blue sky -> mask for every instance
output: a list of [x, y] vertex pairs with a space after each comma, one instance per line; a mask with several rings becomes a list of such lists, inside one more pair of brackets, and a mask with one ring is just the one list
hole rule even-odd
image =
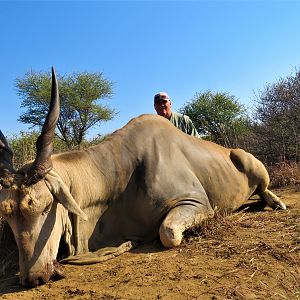
[[236, 97], [239, 102], [250, 108], [253, 106], [254, 93], [264, 88], [267, 83], [274, 83], [280, 78], [292, 74], [300, 64], [300, 1], [0, 1], [1, 54], [0, 87], [1, 119], [0, 128], [5, 135], [17, 134], [20, 130], [28, 130], [28, 126], [16, 121], [22, 112], [20, 106], [21, 100], [17, 95], [15, 87], [15, 78], [24, 76], [27, 71], [48, 71], [53, 66], [62, 75], [83, 71], [94, 72], [102, 72], [106, 78], [114, 82], [114, 94], [112, 99], [104, 102], [119, 111], [118, 117], [90, 131], [89, 136], [111, 132], [123, 126], [132, 118], [143, 113], [154, 113], [153, 104], [153, 95], [160, 91], [167, 91], [173, 102], [173, 109], [178, 110], [198, 92], [209, 90], [226, 92]]

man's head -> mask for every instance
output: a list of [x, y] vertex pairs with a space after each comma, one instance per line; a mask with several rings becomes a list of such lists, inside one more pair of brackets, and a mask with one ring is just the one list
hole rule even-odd
[[160, 115], [168, 119], [170, 119], [172, 111], [171, 107], [172, 105], [170, 98], [168, 94], [164, 92], [160, 92], [154, 96], [154, 107], [158, 115]]

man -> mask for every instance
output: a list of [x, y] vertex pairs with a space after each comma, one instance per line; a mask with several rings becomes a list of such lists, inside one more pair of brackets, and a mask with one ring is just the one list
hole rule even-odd
[[163, 92], [160, 92], [154, 96], [154, 107], [158, 115], [162, 116], [169, 120], [171, 123], [184, 132], [190, 135], [200, 138], [200, 137], [194, 125], [189, 117], [185, 115], [175, 112], [173, 112], [171, 107], [172, 105], [170, 98], [167, 93]]

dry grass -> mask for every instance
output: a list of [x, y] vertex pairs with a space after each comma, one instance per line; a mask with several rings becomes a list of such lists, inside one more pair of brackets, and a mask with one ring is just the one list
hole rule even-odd
[[[225, 272], [222, 276], [223, 281], [218, 278], [222, 287], [222, 292], [227, 299], [252, 299], [252, 293], [255, 300], [260, 294], [262, 298], [275, 299], [300, 299], [300, 211], [298, 209], [289, 211], [257, 211], [247, 212], [243, 211], [227, 216], [216, 214], [215, 217], [204, 222], [199, 226], [185, 233], [185, 243], [183, 247], [189, 248], [192, 245], [198, 244], [197, 251], [201, 252], [204, 256], [214, 257], [222, 262], [227, 261], [232, 265], [231, 270]], [[241, 277], [247, 284], [240, 282], [236, 287], [232, 287], [230, 277], [236, 277], [237, 282]], [[227, 282], [224, 277], [228, 277]]]
[[295, 162], [282, 162], [272, 166], [268, 167], [268, 171], [270, 176], [271, 181], [271, 185], [273, 188], [277, 188], [291, 186], [300, 186], [300, 169], [297, 163]]
[[226, 232], [231, 231], [231, 232], [235, 230], [235, 224], [231, 221], [230, 216], [227, 216], [216, 211], [214, 217], [205, 220], [199, 225], [195, 227], [184, 232], [184, 236], [186, 240], [187, 241], [188, 241], [194, 238], [213, 239], [222, 240], [224, 239], [224, 235], [226, 235]]

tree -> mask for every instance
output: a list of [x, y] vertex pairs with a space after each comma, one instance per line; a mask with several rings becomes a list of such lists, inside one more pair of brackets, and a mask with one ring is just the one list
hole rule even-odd
[[205, 92], [197, 93], [192, 100], [183, 106], [180, 110], [183, 113], [188, 115], [192, 120], [200, 135], [204, 136], [204, 138], [212, 141], [227, 147], [236, 147], [242, 142], [242, 138], [249, 132], [249, 122], [245, 114], [246, 111], [242, 104], [238, 103], [234, 96], [228, 94], [223, 92], [218, 92], [214, 93], [210, 91]]
[[[68, 148], [79, 147], [91, 127], [99, 125], [103, 122], [110, 120], [118, 113], [106, 105], [100, 103], [100, 99], [109, 99], [112, 95], [112, 82], [104, 78], [102, 73], [93, 73], [83, 72], [81, 73], [74, 73], [68, 76], [57, 76], [58, 80], [61, 103], [61, 107], [60, 116], [57, 125], [58, 132], [57, 136], [67, 144]], [[18, 95], [23, 99], [21, 106], [27, 109], [18, 119], [23, 123], [32, 124], [32, 127], [42, 127], [49, 107], [51, 90], [51, 76], [50, 72], [39, 72], [31, 71], [25, 74], [24, 78], [16, 78], [16, 86]]]
[[254, 116], [256, 121], [256, 125], [258, 129], [256, 132], [261, 142], [261, 147], [263, 148], [264, 154], [268, 163], [276, 163], [284, 161], [293, 161], [298, 162], [300, 157], [300, 70], [296, 70], [295, 74], [291, 74], [285, 78], [281, 78], [275, 83], [266, 85], [263, 90], [259, 91], [256, 97], [256, 107]]

